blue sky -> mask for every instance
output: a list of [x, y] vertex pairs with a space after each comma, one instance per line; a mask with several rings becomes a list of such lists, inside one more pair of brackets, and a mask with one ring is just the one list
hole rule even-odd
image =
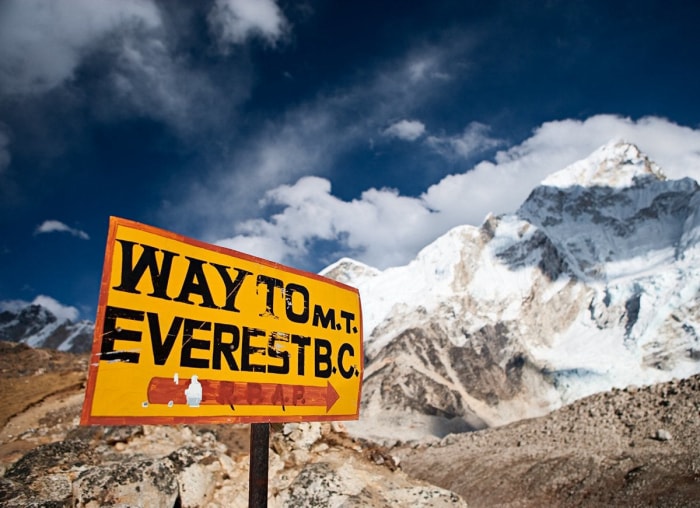
[[583, 157], [613, 138], [633, 141], [671, 176], [700, 178], [700, 6], [686, 1], [362, 1], [215, 0], [199, 2], [140, 0], [3, 0], [0, 4], [0, 300], [5, 307], [21, 302], [52, 301], [73, 316], [94, 319], [109, 215], [125, 217], [314, 272], [346, 255], [380, 268], [406, 263], [425, 245], [457, 224], [479, 225], [488, 212], [513, 212], [533, 187], [547, 175]]

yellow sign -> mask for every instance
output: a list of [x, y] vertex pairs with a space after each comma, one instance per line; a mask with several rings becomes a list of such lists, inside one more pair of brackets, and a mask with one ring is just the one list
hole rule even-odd
[[358, 419], [363, 367], [362, 315], [358, 290], [335, 281], [124, 219], [111, 217], [91, 359], [81, 424], [130, 424], [268, 422]]

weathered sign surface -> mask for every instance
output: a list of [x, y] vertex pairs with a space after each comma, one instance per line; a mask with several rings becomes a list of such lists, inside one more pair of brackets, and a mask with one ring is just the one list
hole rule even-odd
[[81, 417], [81, 424], [119, 424], [225, 422], [268, 422], [354, 419], [358, 418], [363, 367], [362, 317], [359, 291], [338, 282], [128, 220], [111, 217], [85, 401]]

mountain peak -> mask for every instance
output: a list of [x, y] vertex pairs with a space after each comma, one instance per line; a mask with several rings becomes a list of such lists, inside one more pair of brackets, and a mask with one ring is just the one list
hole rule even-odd
[[534, 225], [546, 235], [578, 277], [594, 280], [609, 280], [632, 272], [652, 258], [669, 263], [678, 255], [677, 246], [686, 233], [686, 226], [691, 227], [694, 222], [688, 223], [698, 198], [698, 184], [692, 179], [667, 180], [660, 168], [634, 145], [621, 141], [614, 141], [603, 146], [589, 156], [550, 176], [534, 189], [517, 212], [518, 217]]
[[323, 269], [319, 274], [326, 277], [330, 278], [342, 283], [354, 286], [366, 279], [372, 278], [382, 272], [377, 269], [358, 261], [347, 257], [344, 257]]
[[617, 188], [631, 187], [640, 178], [653, 178], [657, 180], [665, 180], [666, 178], [659, 167], [634, 145], [618, 138], [602, 146], [585, 159], [576, 162], [564, 169], [550, 175], [543, 181], [541, 185], [562, 188], [577, 186], [593, 187], [595, 186]]

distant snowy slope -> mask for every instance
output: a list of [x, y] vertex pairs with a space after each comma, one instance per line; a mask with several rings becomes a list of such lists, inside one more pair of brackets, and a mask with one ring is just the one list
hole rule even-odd
[[73, 352], [88, 352], [92, 345], [94, 324], [88, 321], [73, 322], [70, 318], [58, 317], [50, 310], [43, 305], [31, 303], [19, 307], [9, 308], [0, 311], [0, 340], [24, 343], [32, 347], [42, 347]]

